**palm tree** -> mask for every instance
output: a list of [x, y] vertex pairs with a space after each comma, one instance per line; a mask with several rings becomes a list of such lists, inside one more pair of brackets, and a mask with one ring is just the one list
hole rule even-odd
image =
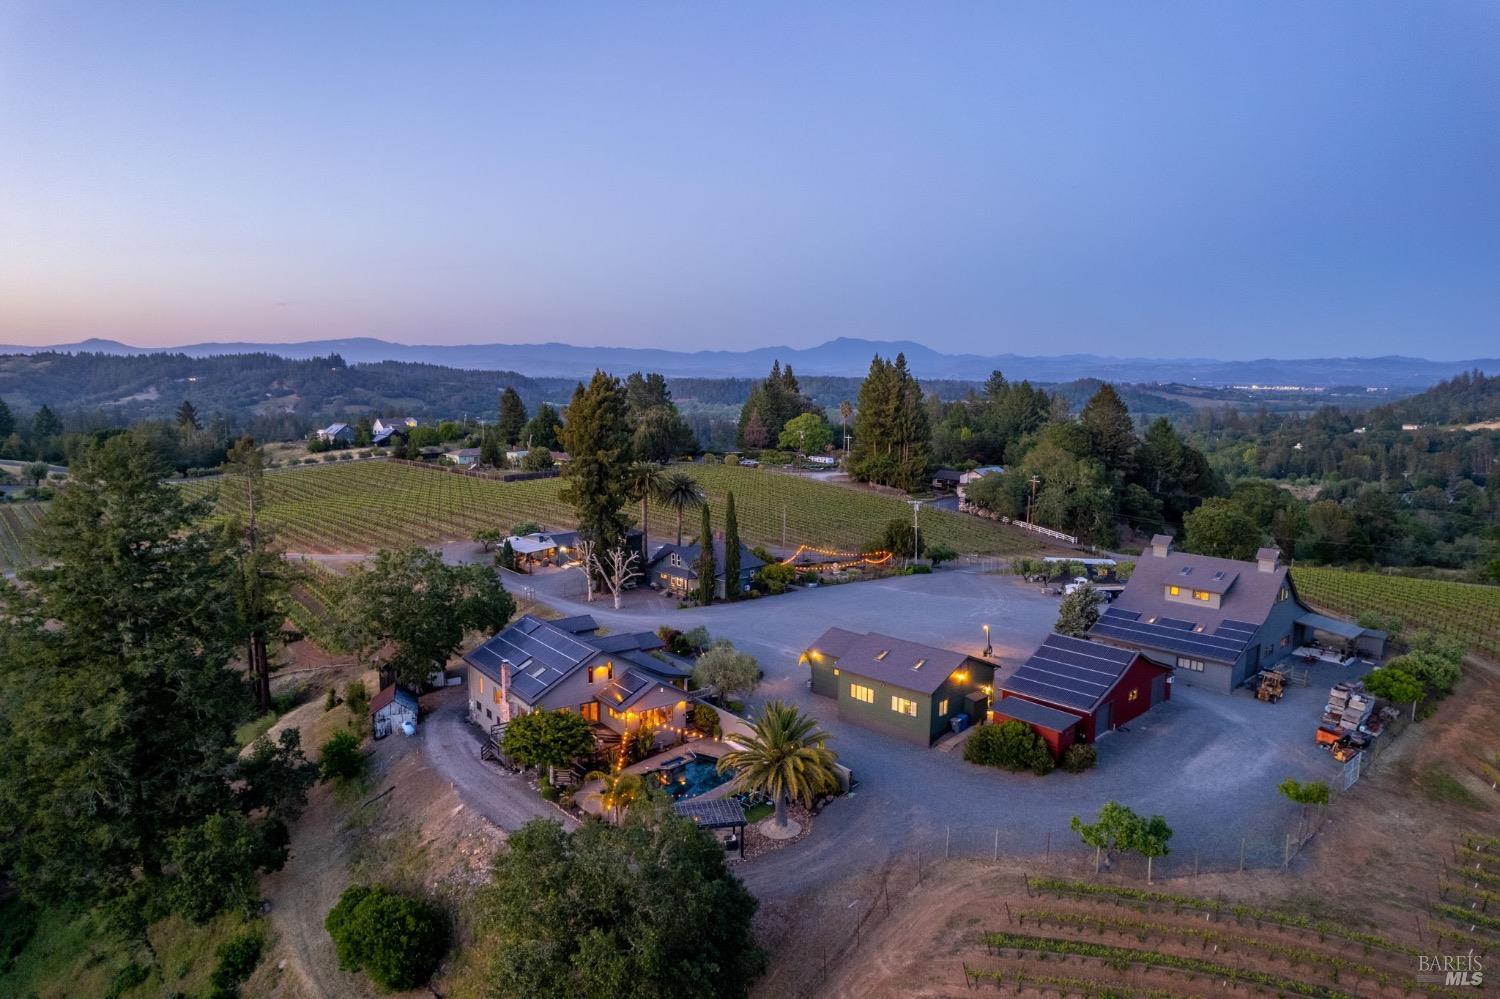
[[816, 728], [816, 721], [791, 704], [775, 701], [764, 706], [753, 725], [753, 735], [735, 738], [746, 747], [726, 753], [718, 762], [718, 771], [735, 770], [741, 788], [762, 791], [775, 802], [775, 825], [781, 829], [786, 829], [789, 800], [810, 806], [819, 795], [836, 791], [839, 782], [834, 770], [836, 754], [824, 746], [828, 736]]
[[599, 779], [604, 786], [601, 792], [601, 804], [611, 811], [614, 821], [618, 824], [622, 814], [626, 810], [646, 793], [646, 785], [640, 774], [616, 769], [611, 772], [592, 771], [585, 775], [585, 781]]
[[642, 513], [641, 517], [642, 547], [641, 561], [643, 566], [651, 557], [649, 542], [649, 503], [654, 498], [661, 499], [667, 478], [662, 465], [652, 462], [635, 462], [628, 468], [627, 477], [630, 494], [641, 502]]
[[693, 477], [687, 473], [678, 471], [666, 475], [661, 487], [660, 500], [676, 512], [676, 543], [681, 546], [683, 537], [683, 521], [685, 512], [699, 507], [705, 500], [704, 494]]

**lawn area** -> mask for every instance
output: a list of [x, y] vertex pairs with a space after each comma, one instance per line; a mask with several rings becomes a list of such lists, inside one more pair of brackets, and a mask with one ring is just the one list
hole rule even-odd
[[[466, 538], [483, 528], [507, 528], [530, 519], [552, 529], [573, 526], [573, 511], [558, 498], [564, 479], [501, 482], [384, 461], [365, 461], [268, 472], [262, 517], [287, 549], [302, 552], [364, 551], [404, 544], [430, 544]], [[856, 551], [870, 544], [889, 520], [910, 517], [910, 507], [902, 499], [762, 470], [718, 465], [697, 465], [687, 468], [704, 489], [714, 507], [716, 527], [722, 526], [723, 497], [734, 490], [742, 539], [751, 544], [781, 544], [785, 519], [785, 542]], [[921, 517], [930, 542], [946, 544], [963, 553], [1002, 554], [1033, 550], [1038, 546], [1000, 525], [947, 510], [923, 510]], [[664, 539], [675, 532], [675, 519], [669, 511], [652, 509], [652, 536]], [[242, 502], [235, 489], [220, 493], [220, 510], [232, 513]], [[215, 487], [210, 482], [190, 482], [181, 487], [199, 495]], [[690, 515], [684, 534], [696, 534], [699, 518]]]
[[1482, 654], [1500, 660], [1500, 587], [1331, 569], [1298, 567], [1292, 570], [1292, 577], [1301, 597], [1318, 607], [1354, 618], [1367, 611], [1402, 619], [1407, 633], [1425, 628], [1460, 641]]

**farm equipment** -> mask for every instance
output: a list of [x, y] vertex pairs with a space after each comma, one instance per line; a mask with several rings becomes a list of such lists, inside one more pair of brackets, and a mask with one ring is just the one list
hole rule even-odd
[[1256, 697], [1261, 701], [1271, 703], [1279, 702], [1284, 695], [1287, 677], [1285, 673], [1278, 669], [1261, 671], [1257, 676], [1258, 682], [1256, 690]]

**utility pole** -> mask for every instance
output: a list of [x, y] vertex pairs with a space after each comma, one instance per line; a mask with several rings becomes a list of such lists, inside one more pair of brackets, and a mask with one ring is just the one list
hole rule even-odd
[[919, 556], [920, 552], [919, 545], [920, 545], [919, 524], [918, 516], [922, 502], [921, 500], [911, 500], [913, 508], [913, 529], [912, 540], [913, 540], [911, 557], [907, 561], [908, 565]]
[[1028, 525], [1034, 525], [1032, 518], [1032, 511], [1035, 500], [1036, 490], [1040, 480], [1036, 474], [1029, 478], [1030, 492], [1027, 507], [1027, 516], [1026, 518]]

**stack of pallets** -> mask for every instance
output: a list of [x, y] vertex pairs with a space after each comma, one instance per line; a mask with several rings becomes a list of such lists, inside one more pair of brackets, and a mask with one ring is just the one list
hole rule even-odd
[[1356, 732], [1370, 719], [1374, 706], [1374, 697], [1364, 690], [1362, 683], [1355, 681], [1342, 681], [1331, 689], [1322, 720], [1325, 727], [1336, 728], [1345, 732]]

